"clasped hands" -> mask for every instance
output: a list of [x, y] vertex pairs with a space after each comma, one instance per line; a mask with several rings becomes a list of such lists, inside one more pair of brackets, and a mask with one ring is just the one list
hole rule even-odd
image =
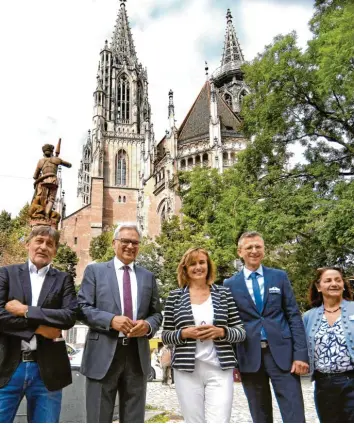
[[200, 326], [195, 326], [184, 328], [181, 333], [182, 339], [194, 339], [203, 341], [206, 340], [213, 340], [217, 338], [225, 338], [225, 329], [221, 327], [217, 327], [213, 325], [198, 325]]
[[132, 320], [126, 316], [120, 315], [115, 315], [111, 322], [111, 327], [115, 330], [119, 332], [123, 332], [128, 338], [135, 337], [142, 337], [146, 335], [150, 330], [149, 324], [144, 320]]
[[[12, 300], [7, 302], [5, 306], [5, 310], [15, 316], [19, 317], [23, 317], [28, 310], [28, 305], [23, 304], [17, 300]], [[44, 325], [39, 325], [35, 331], [35, 333], [44, 337], [48, 339], [55, 339], [61, 337], [61, 329], [56, 328]]]

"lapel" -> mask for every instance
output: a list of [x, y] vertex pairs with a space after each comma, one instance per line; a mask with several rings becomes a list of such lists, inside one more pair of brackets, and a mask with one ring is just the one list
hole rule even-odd
[[47, 296], [50, 292], [56, 280], [56, 271], [54, 268], [50, 267], [47, 273], [42, 286], [38, 300], [37, 306], [42, 306]]
[[190, 287], [186, 286], [182, 289], [182, 292], [180, 300], [182, 305], [183, 305], [187, 312], [192, 322], [195, 324], [194, 318], [192, 310], [190, 298], [189, 288]]
[[120, 295], [118, 282], [115, 268], [114, 263], [114, 259], [108, 262], [107, 261], [107, 266], [108, 282], [110, 286], [112, 293], [120, 314], [122, 313], [122, 309], [120, 299]]
[[271, 270], [263, 265], [262, 264], [263, 269], [264, 283], [264, 289], [263, 306], [263, 310], [264, 310], [266, 303], [268, 299], [269, 291], [270, 286], [271, 288], [273, 277], [272, 279], [272, 274]]
[[235, 277], [236, 283], [241, 292], [245, 295], [246, 298], [249, 303], [257, 313], [259, 313], [255, 304], [255, 303], [252, 298], [247, 287], [243, 271], [240, 271]]
[[135, 272], [137, 283], [137, 315], [138, 315], [142, 299], [143, 286], [144, 280], [144, 271], [141, 267], [134, 265]]
[[26, 305], [31, 306], [32, 304], [32, 293], [30, 277], [29, 270], [28, 262], [25, 263], [20, 265], [19, 268], [19, 276], [21, 288], [23, 292], [24, 296], [24, 301]]
[[220, 299], [220, 293], [216, 286], [213, 284], [210, 289], [211, 293], [212, 302], [214, 311], [214, 323], [212, 324], [216, 325], [217, 319], [216, 311], [220, 310], [219, 309]]

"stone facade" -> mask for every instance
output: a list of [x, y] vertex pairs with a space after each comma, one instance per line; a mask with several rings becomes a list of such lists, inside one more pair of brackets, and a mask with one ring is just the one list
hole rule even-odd
[[97, 86], [94, 97], [93, 122], [83, 149], [78, 179], [78, 191], [83, 207], [62, 220], [62, 240], [75, 250], [79, 258], [77, 270], [77, 282], [81, 281], [84, 269], [90, 261], [89, 250], [91, 239], [120, 222], [129, 221], [137, 222], [143, 234], [153, 238], [160, 233], [162, 222], [175, 214], [180, 214], [181, 201], [176, 192], [178, 182], [177, 173], [181, 170], [190, 170], [197, 166], [216, 168], [221, 172], [236, 162], [238, 151], [244, 148], [247, 142], [239, 131], [241, 120], [238, 115], [243, 96], [248, 90], [244, 83], [240, 67], [244, 60], [232, 22], [231, 11], [227, 11], [227, 25], [221, 65], [206, 81], [193, 105], [179, 128], [175, 124], [173, 91], [168, 92], [168, 130], [160, 142], [156, 143], [151, 118], [151, 109], [148, 98], [148, 84], [147, 71], [138, 61], [128, 20], [125, 1], [121, 0], [120, 6], [111, 44], [106, 41], [100, 55], [97, 78]]

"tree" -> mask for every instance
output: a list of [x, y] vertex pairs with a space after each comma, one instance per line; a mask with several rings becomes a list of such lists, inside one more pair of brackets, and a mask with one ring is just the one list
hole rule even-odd
[[[247, 149], [239, 156], [239, 162], [229, 177], [240, 185], [235, 190], [235, 230], [252, 227], [263, 232], [269, 245], [268, 262], [285, 267], [291, 275], [298, 298], [305, 304], [305, 289], [316, 267], [326, 265], [342, 265], [348, 272], [352, 272], [354, 247], [351, 214], [354, 205], [352, 193], [352, 178], [354, 174], [354, 120], [353, 116], [354, 98], [354, 51], [353, 36], [354, 3], [350, 1], [329, 0], [323, 1], [317, 0], [314, 17], [309, 24], [314, 36], [308, 44], [308, 49], [304, 52], [297, 46], [295, 33], [277, 37], [256, 59], [243, 67], [251, 94], [245, 98], [243, 110], [244, 123], [243, 128], [245, 134], [251, 141]], [[289, 167], [293, 148], [301, 145], [304, 153], [305, 162]], [[218, 214], [227, 220], [225, 205], [231, 206], [227, 196], [222, 195], [221, 210]], [[254, 193], [247, 192], [252, 204], [241, 194], [248, 191], [244, 184], [246, 178]], [[253, 214], [248, 214], [244, 209], [251, 210]]]
[[[186, 248], [201, 246], [209, 250], [218, 268], [218, 283], [235, 271], [236, 242], [241, 233], [247, 230], [257, 230], [265, 236], [267, 251], [265, 264], [286, 269], [291, 279], [298, 300], [302, 307], [306, 308], [306, 292], [315, 268], [326, 265], [342, 265], [349, 274], [354, 272], [354, 232], [352, 214], [354, 207], [354, 42], [354, 3], [349, 0], [316, 0], [315, 12], [310, 24], [313, 37], [306, 50], [299, 49], [295, 32], [277, 37], [254, 60], [243, 67], [246, 81], [252, 92], [245, 97], [242, 110], [244, 135], [250, 140], [245, 151], [239, 153], [237, 164], [220, 175], [214, 170], [197, 168], [191, 172], [180, 174], [180, 195], [182, 199], [182, 218], [175, 217], [163, 223], [162, 230], [150, 252], [151, 262], [161, 269], [159, 274], [163, 296], [177, 286], [176, 268]], [[295, 148], [302, 149], [305, 160], [297, 164], [291, 164]]]
[[11, 214], [4, 210], [0, 215], [0, 266], [10, 265], [11, 264], [20, 263], [25, 261], [27, 257], [27, 251], [25, 247], [25, 240], [29, 232], [29, 228], [21, 228], [16, 225], [16, 218], [11, 220]]
[[114, 253], [112, 245], [113, 235], [113, 229], [108, 231], [102, 232], [99, 236], [95, 237], [91, 240], [90, 245], [89, 253], [93, 261], [102, 262], [114, 258]]
[[139, 253], [136, 260], [136, 263], [152, 272], [157, 280], [160, 281], [161, 269], [162, 268], [161, 257], [159, 256], [158, 247], [152, 239], [148, 237], [144, 237], [141, 241], [139, 249]]
[[11, 214], [4, 210], [3, 210], [0, 215], [0, 232], [10, 232], [12, 228], [12, 223]]
[[[28, 253], [26, 247], [26, 240], [29, 235], [31, 230], [28, 213], [29, 206], [27, 203], [15, 218], [11, 220], [11, 215], [4, 210], [0, 215], [0, 266], [4, 266], [27, 261]], [[61, 271], [69, 272], [75, 279], [76, 276], [76, 270], [75, 270], [78, 260], [75, 252], [71, 248], [66, 245], [60, 245], [58, 249], [57, 254], [53, 261], [54, 265]]]
[[53, 261], [53, 264], [56, 269], [69, 273], [75, 280], [76, 277], [76, 266], [78, 262], [78, 258], [75, 252], [66, 244], [60, 244], [56, 255]]

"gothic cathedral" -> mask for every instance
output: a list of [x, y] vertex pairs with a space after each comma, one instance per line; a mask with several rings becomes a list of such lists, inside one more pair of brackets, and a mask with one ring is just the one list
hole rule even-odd
[[239, 114], [243, 96], [249, 92], [240, 69], [244, 59], [232, 22], [231, 11], [227, 11], [227, 25], [221, 66], [208, 77], [194, 103], [178, 129], [175, 124], [173, 91], [168, 92], [168, 130], [160, 141], [156, 143], [149, 102], [147, 71], [138, 60], [128, 19], [125, 0], [121, 0], [120, 6], [111, 44], [106, 41], [100, 55], [97, 77], [97, 86], [94, 95], [93, 122], [83, 149], [78, 178], [78, 194], [83, 207], [62, 220], [62, 241], [67, 243], [78, 255], [77, 277], [80, 282], [84, 269], [91, 260], [89, 253], [91, 239], [121, 222], [137, 222], [143, 234], [153, 237], [159, 234], [162, 221], [180, 212], [181, 202], [176, 192], [177, 184], [177, 173], [182, 170], [190, 170], [197, 166], [217, 168], [221, 173], [226, 168], [233, 165], [237, 159], [237, 152], [245, 147], [247, 141], [239, 131], [241, 121]]

